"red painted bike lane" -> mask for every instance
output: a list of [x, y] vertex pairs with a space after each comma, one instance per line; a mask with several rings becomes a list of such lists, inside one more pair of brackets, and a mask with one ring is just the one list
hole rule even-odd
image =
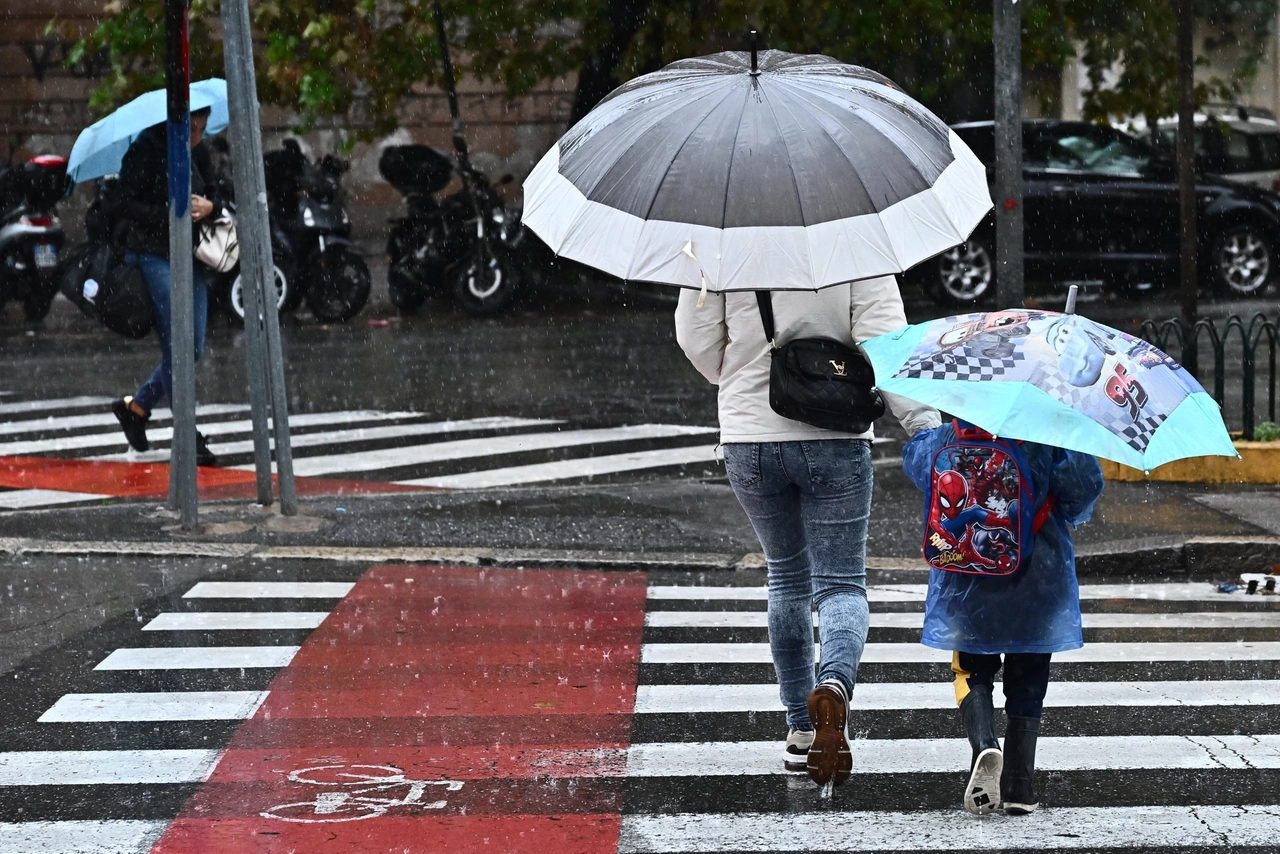
[[515, 854], [593, 854], [616, 851], [626, 758], [644, 621], [646, 583], [644, 574], [400, 566], [373, 567], [305, 643], [292, 663], [273, 680], [267, 700], [238, 730], [207, 783], [202, 784], [153, 849], [153, 854], [232, 852], [511, 852]]

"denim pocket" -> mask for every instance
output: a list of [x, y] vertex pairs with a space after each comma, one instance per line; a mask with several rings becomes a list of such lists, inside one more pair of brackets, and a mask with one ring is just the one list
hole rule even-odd
[[811, 483], [833, 490], [846, 490], [864, 479], [870, 468], [870, 442], [860, 439], [838, 439], [813, 442], [801, 442], [800, 447], [805, 459]]
[[761, 478], [760, 455], [760, 443], [732, 443], [723, 445], [726, 468], [731, 484], [736, 486], [747, 487], [752, 486], [760, 482]]

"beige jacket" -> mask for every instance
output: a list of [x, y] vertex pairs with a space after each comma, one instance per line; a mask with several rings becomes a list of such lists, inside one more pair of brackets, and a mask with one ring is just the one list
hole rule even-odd
[[[675, 316], [677, 340], [690, 361], [708, 381], [719, 386], [718, 407], [722, 443], [770, 442], [850, 438], [873, 438], [873, 432], [850, 434], [827, 430], [779, 416], [769, 405], [770, 354], [754, 292], [708, 293], [703, 308], [698, 308], [699, 291], [682, 290]], [[796, 338], [826, 337], [851, 345], [907, 325], [895, 277], [889, 276], [820, 290], [773, 292], [772, 301], [778, 345]], [[896, 395], [884, 394], [887, 405], [909, 435], [940, 425], [939, 412]]]

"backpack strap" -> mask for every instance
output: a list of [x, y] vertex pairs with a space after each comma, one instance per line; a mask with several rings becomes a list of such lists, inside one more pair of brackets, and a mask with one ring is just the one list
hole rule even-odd
[[1032, 528], [1033, 535], [1037, 534], [1049, 518], [1053, 510], [1056, 506], [1056, 496], [1050, 493], [1044, 502], [1038, 509], [1033, 519]]
[[770, 292], [757, 290], [755, 292], [765, 334], [766, 340], [772, 348], [776, 349], [774, 320], [771, 302]]

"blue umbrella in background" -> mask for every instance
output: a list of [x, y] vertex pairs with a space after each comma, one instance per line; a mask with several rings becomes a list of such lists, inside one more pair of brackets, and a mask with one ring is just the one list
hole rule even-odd
[[1176, 459], [1212, 455], [1237, 456], [1216, 402], [1179, 363], [1145, 341], [1076, 315], [1022, 309], [954, 316], [914, 325], [862, 343], [874, 366], [879, 388], [932, 406], [970, 422], [999, 437], [1041, 442], [1102, 457], [1146, 471]]
[[[166, 89], [158, 89], [141, 95], [82, 131], [73, 147], [68, 164], [68, 176], [77, 183], [119, 172], [125, 154], [133, 140], [146, 128], [167, 121]], [[205, 133], [211, 135], [224, 130], [229, 122], [226, 81], [216, 78], [190, 84], [190, 109], [194, 111], [209, 107], [211, 111]]]

